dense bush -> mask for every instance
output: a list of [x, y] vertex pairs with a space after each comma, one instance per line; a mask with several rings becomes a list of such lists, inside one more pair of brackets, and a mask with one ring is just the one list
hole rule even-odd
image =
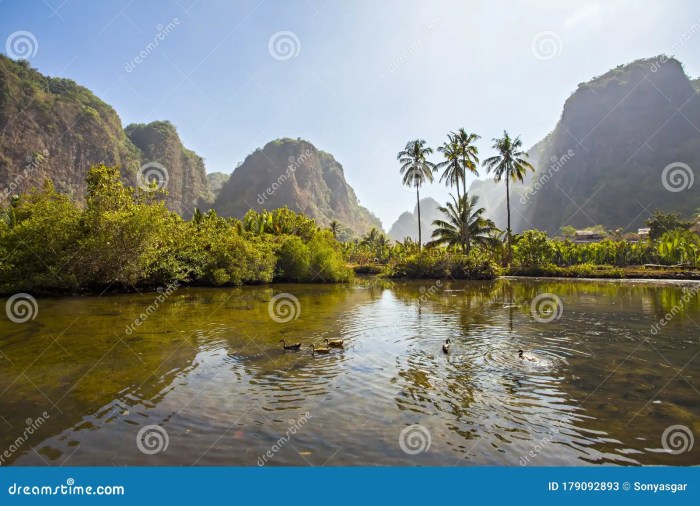
[[411, 278], [415, 279], [428, 278], [436, 278], [473, 279], [477, 280], [494, 279], [498, 274], [498, 269], [495, 263], [485, 256], [475, 252], [468, 256], [451, 252], [441, 248], [427, 248], [422, 251], [396, 260], [390, 263], [385, 271], [386, 276], [392, 278]]
[[274, 280], [338, 282], [351, 280], [352, 270], [347, 267], [340, 245], [328, 231], [320, 230], [312, 220], [286, 209], [246, 215], [245, 224], [237, 220], [221, 218], [212, 211], [206, 214], [196, 212], [192, 220], [186, 221], [167, 209], [162, 201], [163, 192], [134, 189], [123, 184], [118, 168], [101, 165], [91, 169], [87, 177], [88, 191], [85, 207], [81, 209], [67, 197], [58, 193], [50, 182], [41, 189], [13, 199], [0, 213], [0, 293], [11, 293], [19, 291], [54, 292], [88, 290], [153, 288], [175, 282], [216, 286], [267, 283]]

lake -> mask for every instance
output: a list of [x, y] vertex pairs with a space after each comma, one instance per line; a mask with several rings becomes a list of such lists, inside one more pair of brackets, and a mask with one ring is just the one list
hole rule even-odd
[[[390, 282], [367, 278], [348, 285], [281, 285], [227, 289], [181, 288], [155, 293], [37, 299], [35, 318], [18, 324], [3, 315], [0, 325], [0, 445], [3, 465], [294, 465], [438, 465], [536, 466], [559, 465], [700, 465], [700, 383], [700, 287], [697, 283], [514, 279], [480, 282], [430, 281]], [[313, 356], [308, 344], [321, 345], [326, 338], [344, 340], [344, 348]], [[301, 352], [284, 351], [279, 340], [304, 343]], [[446, 338], [451, 340], [449, 355], [441, 350]]]

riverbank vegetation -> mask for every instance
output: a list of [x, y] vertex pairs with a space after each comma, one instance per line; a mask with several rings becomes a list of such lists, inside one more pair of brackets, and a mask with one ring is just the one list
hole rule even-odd
[[340, 245], [329, 231], [317, 227], [315, 221], [286, 209], [260, 213], [250, 212], [241, 220], [220, 218], [213, 210], [204, 214], [195, 209], [193, 219], [186, 221], [167, 209], [163, 201], [164, 192], [151, 188], [147, 190], [127, 186], [122, 182], [118, 168], [101, 165], [91, 169], [87, 177], [88, 194], [84, 208], [80, 207], [67, 196], [56, 191], [49, 180], [41, 188], [13, 198], [3, 209], [0, 224], [0, 292], [30, 291], [40, 293], [150, 289], [175, 282], [207, 286], [226, 286], [284, 281], [307, 282], [337, 282], [350, 280], [353, 272], [347, 266]]

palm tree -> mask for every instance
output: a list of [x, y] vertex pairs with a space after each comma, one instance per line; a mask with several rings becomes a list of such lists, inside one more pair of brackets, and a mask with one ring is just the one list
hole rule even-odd
[[485, 209], [477, 207], [479, 196], [465, 194], [458, 201], [452, 196], [453, 202], [449, 202], [444, 206], [439, 206], [438, 210], [445, 215], [445, 220], [435, 220], [432, 224], [436, 227], [432, 234], [433, 241], [428, 245], [438, 245], [447, 243], [448, 247], [461, 246], [463, 253], [468, 256], [473, 245], [492, 246], [498, 241], [493, 237], [497, 231], [494, 223], [483, 216]]
[[337, 234], [339, 233], [340, 229], [340, 223], [336, 220], [334, 220], [330, 222], [329, 228], [333, 235], [334, 239], [338, 240], [337, 239]]
[[403, 177], [403, 184], [412, 187], [416, 188], [418, 220], [418, 239], [419, 251], [422, 244], [420, 202], [419, 189], [426, 181], [433, 182], [433, 173], [436, 169], [435, 164], [427, 160], [427, 156], [433, 153], [432, 148], [426, 146], [425, 140], [417, 139], [407, 143], [404, 149], [398, 153], [397, 159], [401, 164], [400, 172]]
[[527, 169], [534, 171], [533, 167], [526, 159], [529, 155], [525, 152], [521, 151], [522, 143], [519, 136], [513, 139], [504, 130], [504, 137], [499, 139], [493, 138], [493, 147], [498, 154], [487, 159], [482, 163], [486, 168], [488, 173], [494, 172], [494, 178], [495, 182], [499, 182], [504, 178], [506, 183], [507, 205], [507, 239], [508, 243], [507, 256], [507, 262], [510, 262], [512, 252], [511, 247], [512, 239], [509, 188], [509, 181], [517, 182], [516, 181], [524, 182], [524, 177]]
[[460, 147], [456, 142], [453, 134], [451, 132], [448, 136], [448, 141], [443, 143], [444, 144], [436, 149], [443, 154], [445, 160], [435, 165], [436, 169], [444, 169], [439, 182], [445, 181], [447, 186], [455, 186], [457, 190], [457, 199], [460, 200], [460, 181], [463, 179], [464, 175], [460, 161]]
[[472, 133], [467, 134], [464, 128], [460, 128], [458, 132], [452, 134], [453, 139], [459, 148], [461, 172], [464, 194], [467, 194], [466, 183], [466, 176], [467, 170], [478, 177], [479, 173], [477, 169], [479, 163], [478, 152], [478, 148], [473, 144], [481, 137], [476, 134]]

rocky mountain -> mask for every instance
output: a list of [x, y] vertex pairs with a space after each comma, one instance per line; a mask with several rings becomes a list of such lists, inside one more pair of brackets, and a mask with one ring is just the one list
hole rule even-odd
[[692, 83], [696, 91], [700, 92], [700, 78], [693, 80]]
[[343, 168], [331, 155], [318, 149], [308, 141], [285, 138], [273, 141], [249, 155], [241, 165], [236, 168], [227, 182], [223, 184], [213, 207], [221, 215], [241, 218], [250, 208], [259, 211], [264, 209], [271, 210], [285, 206], [294, 211], [303, 213], [315, 219], [321, 225], [327, 225], [333, 220], [338, 220], [344, 227], [349, 227], [357, 234], [365, 233], [373, 227], [381, 228], [381, 222], [364, 207], [360, 206], [354, 191], [345, 179]]
[[125, 182], [136, 185], [142, 165], [151, 162], [166, 168], [168, 196], [166, 202], [170, 208], [186, 216], [199, 201], [211, 199], [202, 159], [192, 152], [184, 148], [172, 124], [165, 122], [155, 122], [148, 125], [132, 125], [124, 129], [119, 117], [113, 108], [98, 98], [89, 90], [68, 79], [44, 76], [23, 61], [14, 61], [0, 54], [0, 185], [3, 196], [22, 192], [39, 185], [47, 178], [52, 179], [59, 190], [72, 195], [79, 201], [84, 199], [86, 186], [84, 181], [87, 170], [94, 164], [120, 165]]
[[209, 188], [215, 197], [218, 196], [222, 186], [227, 182], [231, 175], [221, 172], [213, 172], [207, 174], [208, 184], [209, 182]]
[[[652, 210], [659, 208], [689, 216], [700, 207], [700, 194], [688, 185], [700, 169], [700, 97], [697, 80], [690, 82], [678, 60], [662, 56], [637, 61], [614, 69], [579, 86], [566, 102], [560, 119], [553, 131], [528, 152], [537, 172], [528, 176], [524, 185], [513, 185], [511, 197], [513, 228], [516, 232], [535, 227], [555, 234], [564, 224], [580, 228], [601, 224], [608, 228], [633, 230], [641, 226]], [[478, 180], [473, 183], [470, 191], [483, 197], [480, 204], [486, 207], [490, 217], [501, 227], [505, 227], [505, 186], [491, 181]]]
[[[402, 241], [408, 237], [416, 241], [418, 240], [418, 227], [417, 206], [414, 206], [413, 212], [406, 212], [402, 213], [394, 224], [390, 228], [388, 234], [390, 238], [396, 241]], [[436, 209], [440, 205], [434, 198], [428, 197], [420, 200], [421, 206], [421, 223], [423, 243], [429, 242], [433, 228], [431, 223], [437, 219], [442, 219], [443, 215]]]

